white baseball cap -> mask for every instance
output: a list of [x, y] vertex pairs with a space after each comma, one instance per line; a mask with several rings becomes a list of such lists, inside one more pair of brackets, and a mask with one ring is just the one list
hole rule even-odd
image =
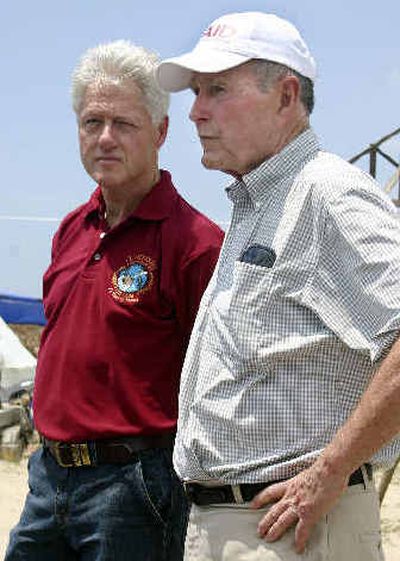
[[161, 62], [157, 70], [157, 78], [161, 87], [165, 90], [171, 92], [178, 91], [188, 88], [193, 72], [210, 73], [217, 73], [237, 66], [252, 59], [261, 59], [283, 64], [314, 81], [316, 77], [316, 64], [298, 30], [289, 22], [275, 15], [258, 12], [244, 12], [225, 15], [213, 21], [203, 34], [192, 52], [176, 57], [167, 59]]

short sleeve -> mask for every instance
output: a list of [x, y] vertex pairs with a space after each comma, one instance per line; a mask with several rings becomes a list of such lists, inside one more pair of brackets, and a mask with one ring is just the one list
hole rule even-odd
[[346, 190], [323, 204], [324, 228], [321, 244], [318, 265], [307, 292], [306, 301], [334, 333], [349, 347], [368, 353], [372, 362], [379, 360], [390, 348], [397, 336], [400, 326], [400, 220], [393, 205], [377, 188], [372, 181], [366, 188]]

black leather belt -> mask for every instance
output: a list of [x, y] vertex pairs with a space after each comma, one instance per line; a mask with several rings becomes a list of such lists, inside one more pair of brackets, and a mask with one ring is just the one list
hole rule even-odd
[[[262, 483], [248, 484], [213, 486], [207, 486], [197, 483], [185, 483], [184, 486], [188, 500], [199, 506], [204, 506], [212, 504], [227, 503], [235, 503], [250, 502], [256, 495], [267, 487], [281, 481], [271, 481]], [[349, 479], [348, 485], [365, 484], [365, 481], [362, 469], [358, 468], [355, 472], [352, 473]], [[365, 472], [368, 479], [372, 481], [372, 466], [369, 464], [365, 464]]]
[[86, 441], [82, 442], [67, 442], [50, 440], [42, 436], [41, 439], [44, 449], [49, 451], [60, 467], [93, 467], [100, 464], [125, 464], [136, 460], [138, 456], [138, 452], [153, 448], [167, 448], [172, 449], [174, 443], [175, 433], [167, 433], [158, 435], [137, 436], [114, 439]]

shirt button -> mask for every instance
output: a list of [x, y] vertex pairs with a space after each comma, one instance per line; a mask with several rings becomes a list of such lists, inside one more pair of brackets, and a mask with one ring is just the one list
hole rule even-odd
[[95, 261], [99, 261], [101, 258], [101, 254], [99, 253], [95, 253], [93, 257], [93, 258]]
[[99, 236], [101, 238], [99, 239], [103, 239], [106, 235], [106, 232], [101, 232]]

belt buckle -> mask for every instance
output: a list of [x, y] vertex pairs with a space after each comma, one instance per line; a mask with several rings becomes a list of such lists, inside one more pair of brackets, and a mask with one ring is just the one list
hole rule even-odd
[[[90, 457], [89, 448], [87, 443], [68, 443], [58, 442], [53, 445], [54, 456], [57, 462], [60, 466], [65, 468], [74, 467], [91, 466], [92, 464]], [[61, 451], [62, 447], [67, 447], [71, 453], [71, 462], [64, 462]]]

